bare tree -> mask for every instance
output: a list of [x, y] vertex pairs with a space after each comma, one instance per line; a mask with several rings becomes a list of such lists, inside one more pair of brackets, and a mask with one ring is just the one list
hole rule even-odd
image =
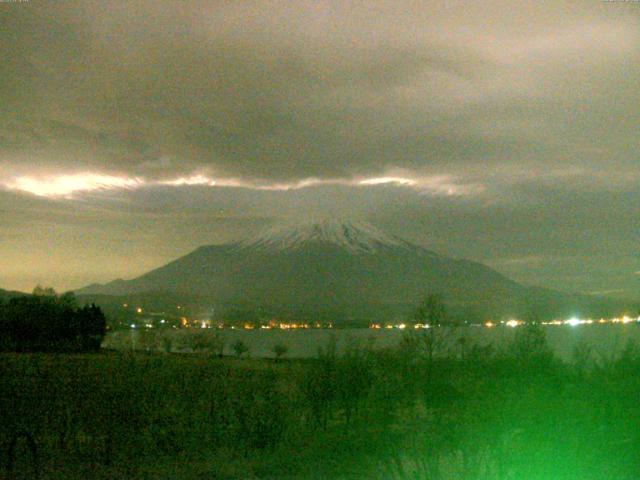
[[422, 336], [422, 343], [430, 361], [433, 360], [434, 353], [441, 345], [441, 336], [436, 333], [441, 326], [447, 322], [447, 316], [445, 306], [441, 295], [434, 293], [429, 293], [418, 306], [414, 314], [414, 320], [418, 323], [426, 325], [428, 329], [425, 335]]

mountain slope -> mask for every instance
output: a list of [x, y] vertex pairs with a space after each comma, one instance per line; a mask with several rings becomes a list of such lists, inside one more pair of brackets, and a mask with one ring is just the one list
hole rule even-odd
[[[80, 294], [124, 295], [143, 292], [169, 292], [206, 298], [212, 305], [227, 306], [240, 304], [263, 307], [274, 312], [294, 312], [312, 315], [321, 312], [356, 317], [396, 314], [405, 315], [429, 292], [439, 292], [451, 308], [466, 315], [491, 316], [517, 314], [530, 307], [533, 291], [476, 262], [452, 259], [383, 232], [367, 224], [328, 221], [272, 229], [256, 237], [233, 243], [201, 247], [189, 254], [132, 280], [118, 280], [105, 285], [92, 285], [76, 292]], [[553, 292], [546, 294], [546, 304], [554, 305], [554, 309], [588, 300]]]

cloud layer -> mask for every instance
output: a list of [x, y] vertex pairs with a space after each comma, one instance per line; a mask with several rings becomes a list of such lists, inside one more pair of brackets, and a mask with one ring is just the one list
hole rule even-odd
[[165, 180], [200, 174], [253, 181], [294, 182], [310, 178], [326, 179], [383, 176], [398, 168], [422, 175], [477, 175], [478, 170], [573, 168], [593, 172], [635, 168], [639, 117], [637, 79], [640, 75], [640, 10], [637, 6], [563, 1], [554, 6], [520, 5], [495, 0], [472, 6], [467, 2], [246, 2], [195, 2], [188, 6], [178, 2], [67, 2], [56, 4], [3, 5], [2, 39], [10, 46], [0, 67], [2, 103], [1, 162], [18, 171], [119, 174]]

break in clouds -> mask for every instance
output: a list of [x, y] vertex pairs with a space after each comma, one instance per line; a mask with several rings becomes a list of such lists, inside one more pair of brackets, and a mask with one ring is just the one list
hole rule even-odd
[[627, 297], [638, 294], [639, 156], [640, 6], [634, 3], [590, 1], [543, 3], [494, 1], [474, 2], [193, 2], [187, 10], [181, 2], [44, 2], [0, 3], [0, 249], [5, 261], [0, 269], [2, 286], [27, 289], [38, 280], [64, 289], [141, 273], [203, 244], [233, 239], [279, 220], [304, 214], [361, 217], [441, 252], [483, 261], [516, 279], [566, 290], [605, 291]]

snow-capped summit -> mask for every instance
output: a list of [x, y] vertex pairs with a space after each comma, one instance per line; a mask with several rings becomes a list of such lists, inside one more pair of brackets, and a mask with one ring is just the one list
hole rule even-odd
[[162, 304], [166, 293], [185, 296], [198, 296], [209, 305], [222, 309], [253, 308], [277, 316], [300, 319], [325, 319], [338, 322], [342, 319], [386, 322], [393, 318], [407, 318], [428, 292], [440, 292], [448, 304], [459, 311], [478, 312], [479, 318], [517, 315], [523, 305], [528, 306], [532, 297], [540, 298], [541, 308], [550, 315], [561, 316], [565, 305], [573, 311], [576, 304], [595, 305], [595, 300], [540, 289], [532, 290], [509, 279], [479, 263], [446, 257], [360, 222], [340, 221], [331, 219], [273, 228], [255, 238], [233, 243], [202, 246], [188, 254], [134, 279], [115, 281], [105, 285], [92, 285], [77, 293], [88, 295], [157, 295]]
[[324, 220], [273, 227], [253, 238], [240, 242], [238, 247], [262, 250], [296, 250], [312, 243], [328, 244], [337, 246], [352, 253], [374, 253], [383, 248], [412, 248], [411, 244], [399, 238], [384, 232], [365, 222], [357, 222], [328, 219]]

